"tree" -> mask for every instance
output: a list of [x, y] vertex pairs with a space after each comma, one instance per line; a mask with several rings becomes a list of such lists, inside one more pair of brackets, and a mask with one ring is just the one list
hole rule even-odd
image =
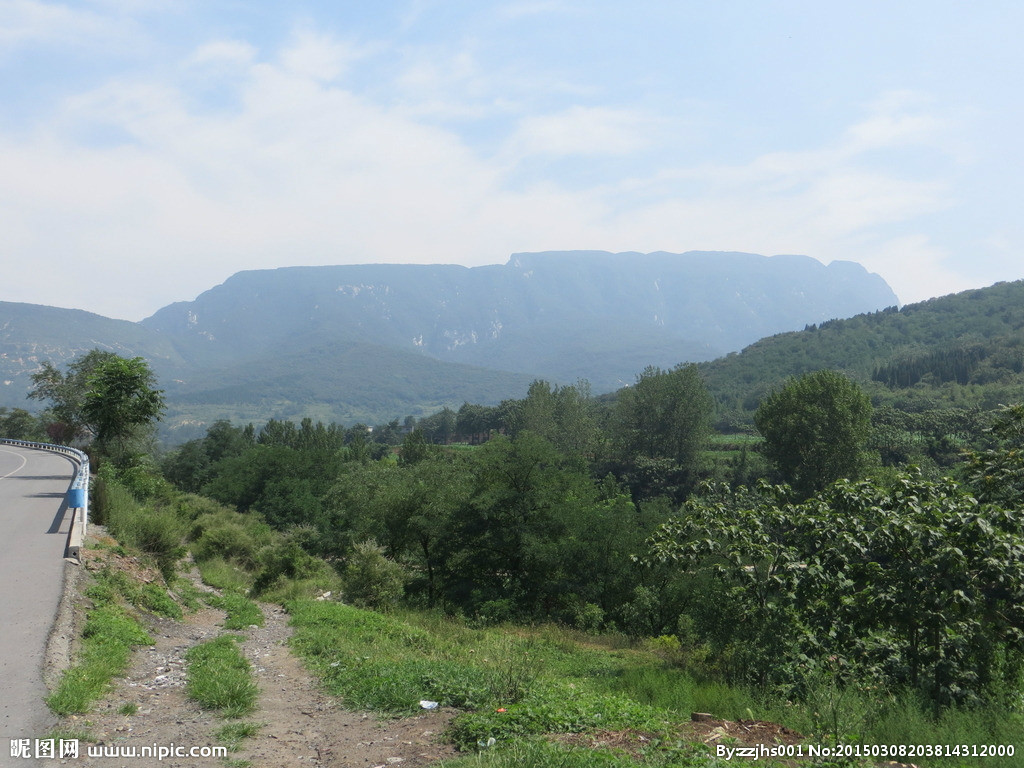
[[682, 364], [668, 371], [649, 366], [638, 376], [635, 385], [620, 392], [613, 420], [614, 448], [625, 469], [624, 473], [637, 496], [647, 496], [665, 494], [680, 498], [696, 483], [700, 454], [708, 435], [713, 404], [696, 366]]
[[655, 557], [718, 581], [724, 589], [713, 597], [718, 613], [735, 617], [717, 644], [717, 651], [740, 663], [738, 671], [760, 684], [790, 684], [798, 696], [819, 672], [896, 690], [904, 686], [922, 693], [937, 706], [971, 703], [1015, 694], [1024, 662], [1024, 543], [1021, 512], [980, 503], [951, 480], [927, 482], [917, 473], [899, 473], [885, 487], [871, 482], [840, 481], [805, 502], [793, 504], [785, 487], [761, 485], [756, 491], [707, 485], [703, 495], [688, 499], [679, 517], [663, 526], [651, 541]]
[[81, 410], [85, 422], [94, 434], [99, 448], [108, 454], [123, 454], [130, 439], [143, 430], [151, 428], [153, 423], [161, 418], [165, 405], [162, 391], [155, 388], [155, 376], [144, 359], [140, 357], [128, 359], [114, 355], [96, 365], [86, 379], [87, 388]]
[[30, 441], [43, 439], [42, 429], [39, 420], [26, 410], [18, 408], [10, 410], [4, 407], [0, 407], [0, 437], [9, 439]]
[[857, 479], [863, 471], [865, 462], [864, 447], [869, 436], [872, 409], [870, 401], [857, 384], [842, 374], [831, 370], [821, 370], [792, 380], [762, 401], [755, 415], [755, 423], [765, 440], [764, 453], [774, 464], [784, 479], [804, 498], [841, 478]]
[[66, 373], [61, 373], [50, 361], [44, 361], [40, 370], [32, 375], [33, 388], [27, 396], [31, 399], [50, 401], [49, 413], [52, 418], [47, 429], [52, 440], [64, 444], [79, 440], [86, 440], [95, 435], [84, 413], [84, 406], [89, 386], [88, 381], [93, 372], [116, 355], [110, 352], [94, 349], [70, 363]]
[[1001, 407], [996, 413], [993, 425], [988, 430], [997, 443], [995, 447], [982, 451], [972, 451], [968, 453], [967, 472], [969, 481], [974, 489], [979, 500], [998, 503], [1008, 508], [1019, 508], [1024, 497], [1024, 403]]

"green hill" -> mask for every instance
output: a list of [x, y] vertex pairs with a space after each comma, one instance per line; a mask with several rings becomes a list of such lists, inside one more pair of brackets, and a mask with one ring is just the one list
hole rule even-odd
[[1024, 280], [946, 296], [911, 305], [808, 326], [805, 330], [766, 337], [738, 352], [701, 365], [702, 373], [722, 412], [747, 421], [763, 395], [780, 385], [789, 377], [824, 368], [841, 370], [865, 386], [875, 402], [911, 411], [950, 406], [992, 408], [1000, 403], [1024, 399]]

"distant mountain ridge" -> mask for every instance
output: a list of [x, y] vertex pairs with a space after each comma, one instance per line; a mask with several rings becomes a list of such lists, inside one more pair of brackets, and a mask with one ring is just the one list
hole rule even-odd
[[898, 304], [896, 296], [882, 278], [851, 262], [821, 263], [808, 257], [706, 252], [640, 254], [578, 251], [514, 254], [506, 264], [477, 267], [385, 264], [287, 268], [240, 272], [191, 301], [168, 305], [140, 323], [114, 321], [84, 312], [69, 321], [68, 310], [0, 303], [0, 405], [24, 407], [28, 375], [44, 359], [59, 365], [94, 347], [147, 357], [159, 375], [177, 421], [203, 421], [223, 415], [295, 417], [304, 413], [339, 420], [383, 420], [467, 401], [484, 403], [521, 395], [533, 377], [563, 383], [586, 377], [598, 393], [629, 384], [645, 366], [709, 360], [770, 335]]
[[773, 333], [897, 304], [896, 296], [883, 279], [850, 262], [834, 262], [827, 267], [809, 257], [697, 252], [682, 254], [655, 253], [551, 252], [514, 255], [507, 264], [471, 268], [448, 265], [362, 265], [327, 267], [296, 267], [239, 273], [191, 302], [172, 304], [143, 321], [142, 326], [168, 336], [188, 359], [242, 360], [275, 347], [309, 344], [317, 340], [370, 343], [421, 353], [440, 360], [520, 372], [567, 382], [584, 375], [600, 390], [631, 383], [636, 373], [648, 364], [667, 366], [685, 360], [709, 360]]

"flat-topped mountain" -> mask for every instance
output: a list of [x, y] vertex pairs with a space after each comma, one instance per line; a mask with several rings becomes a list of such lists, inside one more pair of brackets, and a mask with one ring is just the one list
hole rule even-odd
[[639, 254], [580, 251], [515, 254], [506, 264], [477, 267], [386, 264], [287, 268], [240, 272], [191, 301], [171, 304], [138, 324], [69, 311], [0, 302], [0, 405], [24, 407], [29, 374], [43, 359], [62, 364], [95, 347], [149, 358], [167, 393], [173, 420], [208, 422], [211, 418], [293, 418], [303, 415], [340, 421], [380, 421], [469, 402], [490, 403], [522, 395], [533, 377], [568, 383], [585, 377], [598, 393], [629, 384], [645, 366], [710, 360], [773, 334], [895, 305], [899, 301], [882, 278], [851, 262], [821, 263], [809, 257], [700, 252]]
[[834, 262], [827, 267], [808, 257], [696, 252], [681, 254], [657, 253], [551, 252], [515, 255], [504, 265], [477, 267], [390, 264], [292, 268], [241, 272], [190, 302], [172, 304], [141, 323], [173, 339], [186, 358], [204, 361], [244, 360], [273, 351], [289, 352], [324, 341], [374, 344], [423, 354], [436, 359], [517, 372], [564, 382], [586, 377], [600, 391], [630, 383], [645, 365], [670, 366], [685, 360], [708, 360], [740, 348], [764, 336], [812, 323], [895, 305], [898, 300], [884, 280], [851, 262]]

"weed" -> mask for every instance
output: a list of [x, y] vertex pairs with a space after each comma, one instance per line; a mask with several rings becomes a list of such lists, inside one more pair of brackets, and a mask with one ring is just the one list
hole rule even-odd
[[47, 698], [46, 703], [55, 714], [64, 715], [86, 712], [92, 703], [106, 692], [112, 677], [122, 673], [127, 666], [133, 645], [150, 644], [152, 640], [135, 619], [119, 606], [112, 603], [102, 603], [89, 612], [83, 632], [83, 644], [79, 662], [63, 674], [55, 692]]
[[262, 612], [257, 604], [242, 595], [235, 592], [226, 592], [222, 595], [209, 595], [205, 597], [206, 602], [212, 607], [224, 610], [227, 614], [224, 624], [225, 629], [234, 630], [246, 629], [252, 625], [263, 626], [264, 618]]
[[258, 687], [252, 678], [250, 665], [242, 655], [235, 636], [226, 635], [193, 647], [186, 654], [186, 659], [189, 663], [186, 689], [189, 697], [205, 708], [219, 710], [224, 717], [239, 717], [253, 710], [258, 694]]
[[239, 722], [228, 724], [217, 730], [214, 734], [214, 738], [221, 744], [227, 747], [229, 751], [234, 752], [239, 750], [243, 740], [257, 734], [264, 724], [252, 722]]

